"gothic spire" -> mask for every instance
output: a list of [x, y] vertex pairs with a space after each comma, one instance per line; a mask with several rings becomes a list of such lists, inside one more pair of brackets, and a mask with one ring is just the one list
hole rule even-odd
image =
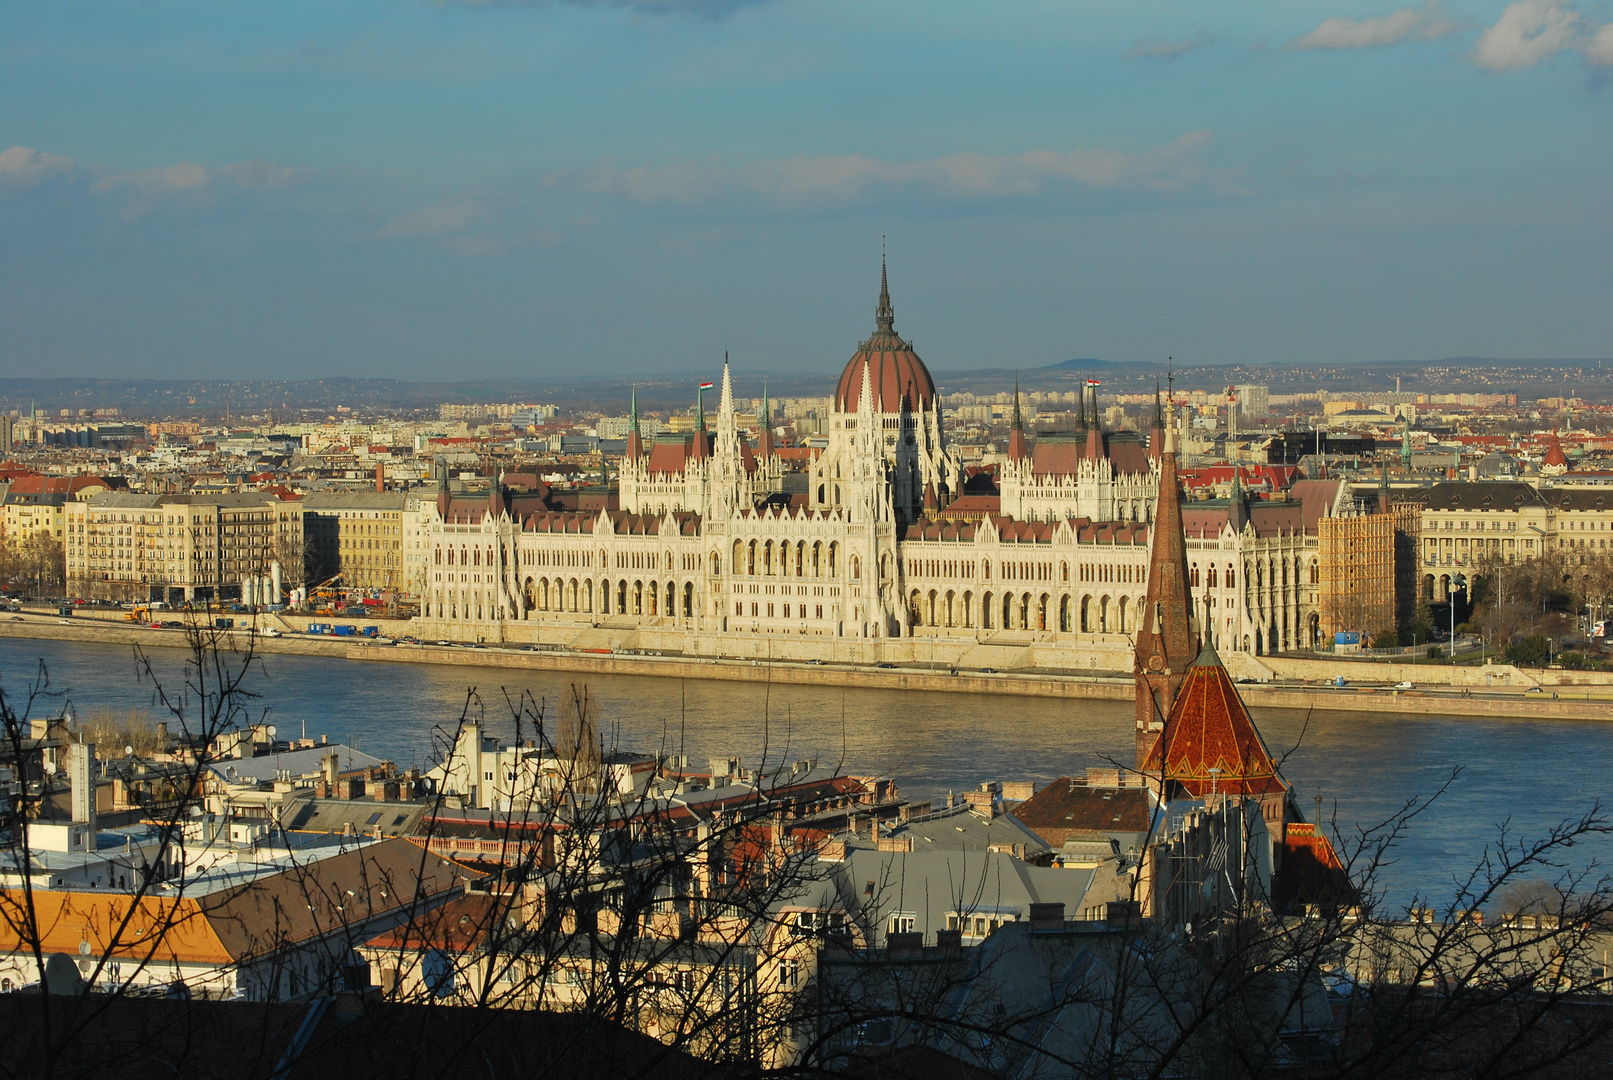
[[1020, 401], [1019, 385], [1017, 378], [1015, 384], [1013, 417], [1008, 446], [1008, 456], [1010, 460], [1020, 461], [1029, 457], [1028, 443], [1024, 430]]
[[882, 237], [881, 281], [880, 297], [876, 309], [876, 328], [878, 332], [888, 334], [894, 333], [893, 325], [894, 315], [889, 293], [885, 251]]
[[1159, 737], [1188, 667], [1198, 653], [1198, 641], [1190, 621], [1194, 606], [1189, 591], [1185, 538], [1175, 453], [1163, 454], [1155, 512], [1150, 526], [1151, 548], [1145, 604], [1139, 619], [1135, 651], [1136, 713], [1136, 754], [1140, 766]]
[[1079, 400], [1078, 405], [1078, 425], [1079, 429], [1084, 431], [1087, 427], [1086, 406], [1086, 393], [1084, 381], [1078, 396]]

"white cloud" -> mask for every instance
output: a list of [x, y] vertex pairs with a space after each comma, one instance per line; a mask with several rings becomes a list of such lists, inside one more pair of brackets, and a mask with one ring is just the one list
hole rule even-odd
[[1601, 27], [1582, 45], [1581, 52], [1586, 62], [1595, 66], [1613, 66], [1613, 24], [1608, 24]]
[[182, 162], [155, 169], [112, 174], [95, 185], [96, 191], [109, 191], [126, 187], [147, 195], [171, 194], [195, 190], [205, 186], [211, 181], [211, 174], [204, 166], [189, 162]]
[[863, 155], [795, 157], [754, 163], [737, 168], [683, 162], [663, 167], [604, 168], [552, 174], [548, 182], [651, 202], [692, 203], [746, 194], [782, 203], [844, 203], [863, 198], [896, 195], [969, 200], [1033, 196], [1061, 186], [1095, 190], [1175, 190], [1189, 185], [1201, 176], [1210, 132], [1192, 132], [1165, 146], [1139, 154], [1100, 149], [1033, 151], [1018, 155], [956, 154], [926, 161], [894, 162]]
[[1138, 40], [1124, 56], [1130, 59], [1156, 59], [1168, 62], [1188, 53], [1209, 46], [1215, 42], [1215, 37], [1205, 30], [1200, 30], [1194, 37], [1179, 41], [1157, 40]]
[[1561, 51], [1574, 47], [1581, 18], [1577, 11], [1557, 0], [1515, 0], [1503, 12], [1498, 21], [1481, 35], [1473, 50], [1473, 59], [1478, 65], [1491, 71], [1502, 72], [1528, 68]]
[[0, 152], [0, 186], [16, 188], [30, 188], [48, 180], [72, 176], [74, 161], [65, 156], [21, 146], [12, 146]]
[[243, 188], [285, 188], [300, 182], [307, 177], [309, 169], [282, 165], [260, 158], [224, 166], [218, 173]]
[[463, 232], [483, 217], [483, 210], [476, 203], [446, 201], [404, 215], [389, 222], [370, 236], [377, 239], [427, 237], [439, 237]]
[[1447, 36], [1461, 29], [1460, 24], [1443, 17], [1437, 0], [1427, 0], [1422, 6], [1401, 8], [1387, 15], [1360, 19], [1343, 16], [1330, 17], [1310, 32], [1286, 43], [1284, 48], [1290, 50], [1332, 50], [1385, 47], [1395, 45], [1412, 38], [1431, 39]]

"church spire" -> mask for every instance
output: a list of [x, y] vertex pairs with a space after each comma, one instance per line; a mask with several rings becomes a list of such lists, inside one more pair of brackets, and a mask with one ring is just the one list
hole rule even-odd
[[893, 334], [894, 315], [889, 293], [884, 239], [882, 239], [881, 278], [881, 287], [879, 300], [876, 309], [876, 330], [881, 333]]
[[1084, 431], [1087, 427], [1086, 404], [1086, 393], [1084, 382], [1079, 394], [1078, 411], [1078, 429]]
[[1188, 668], [1198, 652], [1198, 640], [1190, 622], [1193, 606], [1190, 595], [1184, 531], [1175, 453], [1163, 454], [1155, 512], [1151, 525], [1151, 553], [1145, 604], [1139, 622], [1135, 648], [1136, 726], [1136, 754], [1140, 766], [1159, 736]]
[[630, 428], [627, 441], [625, 456], [627, 460], [636, 460], [642, 456], [643, 448], [639, 417], [636, 401], [636, 386], [632, 388], [630, 412]]
[[1097, 381], [1089, 378], [1086, 387], [1091, 396], [1090, 424], [1087, 432], [1086, 457], [1090, 460], [1096, 461], [1104, 457], [1104, 446], [1097, 397]]
[[1165, 432], [1164, 415], [1161, 401], [1159, 381], [1156, 377], [1156, 385], [1154, 403], [1153, 423], [1149, 441], [1149, 454], [1153, 459], [1158, 460], [1164, 451]]
[[764, 390], [759, 419], [759, 429], [758, 448], [764, 462], [774, 456], [775, 450], [772, 429], [772, 416], [766, 381], [764, 377]]
[[1014, 396], [1014, 404], [1008, 448], [1008, 458], [1013, 461], [1020, 461], [1029, 457], [1027, 439], [1025, 434], [1021, 409], [1019, 385], [1016, 377]]

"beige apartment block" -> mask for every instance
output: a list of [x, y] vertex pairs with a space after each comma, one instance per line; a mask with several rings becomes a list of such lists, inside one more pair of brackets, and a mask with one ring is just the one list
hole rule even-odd
[[323, 584], [339, 577], [335, 584], [345, 588], [407, 592], [409, 585], [404, 556], [405, 551], [404, 520], [407, 498], [400, 492], [355, 491], [310, 493], [302, 502], [311, 565], [310, 584]]
[[146, 495], [107, 493], [69, 504], [66, 520], [66, 561], [69, 590], [76, 596], [121, 599], [254, 599], [263, 604], [284, 600], [285, 563], [299, 558], [304, 547], [301, 505], [260, 491], [217, 495]]

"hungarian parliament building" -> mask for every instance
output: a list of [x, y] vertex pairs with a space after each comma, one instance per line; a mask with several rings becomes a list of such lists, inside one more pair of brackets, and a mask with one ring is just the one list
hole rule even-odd
[[[1146, 587], [1149, 537], [1169, 423], [1157, 405], [1150, 432], [1103, 431], [1095, 384], [1082, 390], [1083, 433], [1030, 441], [1016, 415], [991, 495], [966, 492], [964, 467], [945, 437], [940, 396], [925, 364], [898, 332], [883, 272], [873, 331], [846, 364], [834, 391], [825, 448], [810, 463], [805, 490], [786, 492], [785, 469], [765, 417], [754, 446], [738, 426], [727, 359], [714, 423], [701, 416], [694, 433], [645, 445], [635, 416], [620, 466], [616, 503], [591, 510], [555, 510], [539, 496], [495, 486], [484, 498], [440, 491], [428, 532], [420, 631], [444, 638], [786, 659], [906, 660], [1127, 670]], [[1246, 500], [1235, 482], [1231, 499], [1183, 506], [1197, 620], [1218, 649], [1259, 653], [1311, 645], [1317, 632], [1316, 518], [1332, 513], [1342, 485], [1313, 481], [1297, 500]]]

